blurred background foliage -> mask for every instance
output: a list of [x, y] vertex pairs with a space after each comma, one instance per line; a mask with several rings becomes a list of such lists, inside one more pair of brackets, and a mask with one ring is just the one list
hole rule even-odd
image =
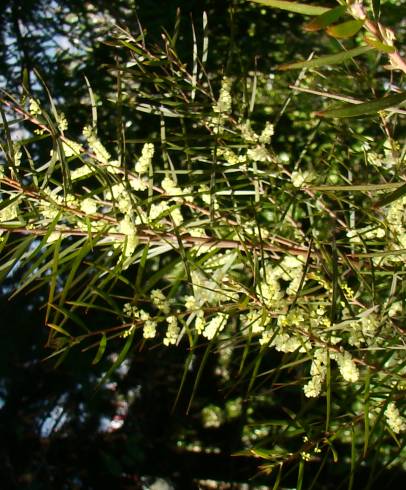
[[[188, 354], [179, 349], [141, 348], [134, 350], [108, 382], [96, 389], [98, 383], [120, 351], [122, 340], [108, 344], [108, 355], [96, 366], [91, 365], [95, 352], [73, 347], [62, 363], [43, 359], [51, 353], [46, 348], [48, 334], [44, 326], [45, 286], [8, 299], [24, 271], [14, 271], [2, 285], [0, 337], [0, 481], [3, 489], [126, 489], [153, 488], [154, 478], [161, 477], [174, 489], [210, 488], [208, 480], [220, 481], [213, 488], [272, 488], [274, 478], [258, 472], [257, 460], [248, 455], [230, 456], [254, 445], [295, 451], [304, 434], [310, 432], [312, 424], [325, 416], [317, 400], [303, 406], [292, 381], [294, 369], [274, 374], [283, 354], [261, 357], [260, 371], [253, 383], [249, 383], [258, 355], [258, 346], [249, 353], [246, 364], [252, 367], [245, 380], [240, 373], [240, 358], [225, 346], [211, 353], [211, 362], [206, 363], [190, 410], [186, 412], [193, 389], [193, 377], [188, 376], [179, 401], [173, 409]], [[131, 61], [131, 50], [117, 47], [121, 27], [144, 41], [149, 54], [172, 53], [190, 72], [193, 65], [193, 29], [200, 45], [205, 35], [210, 40], [205, 70], [216, 94], [223, 74], [235, 79], [242, 99], [236, 101], [236, 112], [263, 125], [277, 116], [273, 150], [284, 158], [312, 165], [315, 159], [325, 162], [325, 183], [348, 170], [348, 154], [333, 151], [342, 137], [351, 152], [352, 163], [363, 160], [363, 151], [356, 148], [366, 134], [370, 138], [381, 136], [378, 128], [367, 121], [322, 123], [309, 117], [309, 113], [324, 106], [322, 97], [292, 92], [298, 72], [275, 73], [275, 65], [337, 50], [340, 42], [325, 35], [302, 33], [303, 17], [237, 0], [155, 1], [3, 0], [0, 10], [0, 85], [9, 92], [21, 94], [21, 84], [46, 106], [48, 102], [44, 83], [70, 122], [70, 133], [79, 135], [90, 118], [90, 96], [85, 81], [86, 76], [98, 101], [99, 136], [109, 149], [117, 146], [119, 121], [126, 121], [126, 152], [139, 152], [141, 142], [160, 140], [160, 117], [135, 110], [141, 104], [152, 103], [185, 112], [181, 129], [178, 120], [167, 120], [169, 148], [175, 149], [180, 139], [198, 147], [205, 146], [205, 132], [195, 128], [194, 114], [210, 113], [210, 97], [201, 97], [185, 105], [177, 74], [165, 67], [150, 65], [139, 80], [123, 76], [125, 102], [117, 104], [117, 68]], [[366, 58], [331, 71], [330, 78], [312, 70], [300, 84], [314, 91], [334, 92], [340, 86], [340, 94], [363, 99], [365, 94], [384, 95], [387, 73], [373, 65], [376, 59]], [[389, 466], [398, 454], [385, 434], [370, 450], [369, 464], [356, 467], [355, 488], [401, 488], [406, 476], [402, 465]], [[337, 464], [328, 464], [321, 456], [306, 467], [306, 488], [347, 488], [352, 433], [349, 426], [347, 440], [338, 440], [335, 448]], [[405, 24], [397, 22], [406, 15], [405, 2], [382, 2], [382, 22], [395, 27], [400, 44], [404, 38]], [[109, 320], [100, 312], [89, 311], [86, 320], [91, 325], [107, 325]], [[282, 480], [282, 488], [296, 488], [297, 474], [288, 468]], [[32, 145], [39, 159], [50, 150], [38, 140]], [[190, 370], [195, 370], [205, 354], [197, 349]], [[250, 113], [250, 95], [256, 78], [256, 102]], [[350, 401], [345, 398], [335, 401], [344, 412]], [[203, 28], [203, 11], [207, 13], [208, 25]], [[250, 455], [267, 457], [265, 450]], [[334, 6], [335, 2], [323, 1], [323, 6]], [[170, 107], [164, 93], [170, 93]]]

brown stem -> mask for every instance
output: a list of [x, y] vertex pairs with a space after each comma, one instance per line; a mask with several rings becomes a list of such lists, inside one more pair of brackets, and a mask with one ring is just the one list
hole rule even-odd
[[[213, 248], [228, 249], [251, 250], [264, 250], [276, 253], [289, 253], [300, 256], [307, 257], [309, 250], [303, 247], [288, 247], [284, 248], [267, 243], [256, 244], [251, 242], [242, 242], [234, 240], [226, 240], [207, 237], [197, 237], [187, 234], [183, 234], [179, 237], [182, 241], [183, 246], [188, 248], [196, 246], [201, 246]], [[173, 245], [178, 245], [178, 238], [174, 233], [157, 232], [150, 230], [140, 230], [137, 235], [140, 243], [155, 243], [160, 244], [167, 243]], [[42, 236], [47, 234], [50, 230], [43, 228], [35, 228], [31, 229], [24, 227], [16, 227], [4, 225], [0, 225], [0, 230], [9, 232]], [[65, 236], [88, 236], [89, 232], [75, 229], [62, 229], [54, 228], [55, 232]], [[98, 236], [110, 237], [123, 240], [126, 235], [118, 232], [109, 232]]]

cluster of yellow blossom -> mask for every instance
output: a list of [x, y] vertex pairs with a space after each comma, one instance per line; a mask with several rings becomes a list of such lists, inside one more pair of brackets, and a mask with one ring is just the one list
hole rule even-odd
[[[399, 144], [393, 140], [386, 139], [383, 145], [383, 153], [379, 153], [371, 150], [371, 146], [368, 141], [363, 143], [362, 148], [365, 152], [368, 163], [378, 168], [384, 169], [392, 173], [395, 168], [399, 162], [396, 157], [396, 153], [399, 149]], [[373, 138], [367, 137], [371, 140]]]
[[397, 434], [401, 432], [406, 431], [406, 422], [405, 418], [401, 416], [399, 411], [394, 402], [390, 402], [387, 407], [385, 411], [385, 415], [387, 423], [393, 432]]
[[[168, 300], [160, 289], [155, 289], [150, 292], [150, 299], [152, 304], [166, 316], [166, 321], [168, 325], [166, 333], [162, 343], [166, 346], [175, 345], [180, 335], [180, 329], [178, 323], [178, 318], [174, 315], [170, 315], [170, 301]], [[158, 324], [161, 320], [160, 318], [155, 318], [151, 317], [151, 314], [142, 309], [138, 309], [136, 306], [126, 302], [123, 307], [123, 312], [125, 316], [129, 317], [133, 320], [138, 319], [143, 325], [143, 335], [144, 339], [151, 339], [155, 337]], [[124, 336], [128, 336], [131, 332], [134, 326], [134, 325], [125, 331]]]
[[57, 117], [57, 122], [58, 128], [60, 131], [62, 133], [68, 129], [68, 122], [64, 113], [59, 113]]
[[232, 108], [232, 104], [231, 87], [232, 83], [230, 78], [226, 77], [223, 77], [218, 100], [212, 106], [213, 111], [215, 115], [207, 118], [207, 123], [209, 127], [211, 127], [214, 134], [220, 133], [221, 134], [224, 130], [223, 124], [226, 119]]
[[167, 329], [165, 337], [163, 340], [163, 344], [167, 346], [176, 344], [178, 338], [180, 333], [180, 329], [178, 325], [178, 321], [176, 316], [172, 315], [167, 317], [168, 328]]
[[217, 103], [213, 105], [213, 112], [223, 114], [228, 114], [231, 110], [232, 106], [231, 87], [232, 84], [230, 79], [227, 77], [223, 77], [220, 93]]
[[296, 170], [292, 172], [291, 176], [291, 180], [293, 185], [298, 188], [302, 187], [305, 183], [307, 184], [314, 180], [315, 176], [311, 171], [305, 170]]
[[186, 187], [182, 189], [176, 185], [176, 183], [169, 177], [167, 176], [162, 180], [161, 185], [168, 196], [170, 196], [176, 202], [182, 202], [182, 198], [188, 202], [193, 202], [193, 191], [191, 187]]
[[166, 315], [168, 315], [170, 311], [170, 303], [169, 301], [160, 289], [153, 289], [150, 294], [150, 298], [153, 304], [161, 311]]
[[350, 240], [352, 244], [359, 244], [363, 243], [363, 240], [370, 240], [384, 238], [386, 234], [385, 229], [381, 225], [377, 226], [372, 225], [358, 229], [352, 229], [347, 232], [347, 236]]
[[137, 162], [135, 166], [135, 171], [140, 174], [142, 174], [147, 173], [150, 167], [154, 153], [154, 145], [151, 143], [145, 143], [143, 147], [141, 156], [139, 160]]
[[150, 339], [155, 337], [156, 335], [157, 322], [153, 319], [152, 319], [150, 314], [142, 309], [138, 309], [136, 306], [126, 303], [123, 307], [123, 313], [127, 316], [134, 320], [138, 320], [143, 323], [143, 337], [146, 339]]
[[352, 358], [351, 354], [346, 351], [341, 352], [330, 352], [330, 358], [334, 359], [337, 363], [341, 374], [345, 381], [354, 382], [358, 381], [359, 377], [359, 372], [357, 367]]
[[387, 213], [387, 220], [388, 226], [391, 232], [393, 237], [400, 244], [396, 247], [396, 243], [392, 243], [392, 248], [396, 250], [397, 249], [402, 249], [406, 248], [406, 236], [405, 217], [404, 219], [406, 204], [406, 196], [403, 196], [398, 199], [392, 202], [388, 208]]
[[308, 383], [304, 386], [303, 390], [306, 397], [317, 397], [321, 393], [322, 385], [325, 379], [327, 371], [328, 359], [328, 354], [326, 350], [318, 348], [314, 351], [310, 370], [311, 378]]
[[348, 341], [349, 344], [354, 346], [359, 347], [363, 344], [370, 346], [376, 343], [378, 339], [377, 339], [376, 335], [378, 330], [379, 324], [376, 314], [372, 313], [367, 316], [362, 316], [358, 319], [354, 321], [350, 322], [350, 335]]
[[133, 253], [139, 242], [137, 233], [137, 229], [130, 216], [127, 213], [119, 223], [118, 228], [119, 233], [121, 233], [126, 237], [123, 253], [125, 257], [129, 257], [133, 255]]
[[285, 294], [281, 287], [280, 280], [281, 279], [290, 283], [289, 284], [286, 289], [286, 294], [290, 296], [296, 294], [302, 278], [303, 270], [303, 260], [293, 256], [285, 256], [281, 263], [276, 266], [264, 266], [262, 274], [262, 280], [258, 282], [256, 289], [258, 296], [267, 308], [281, 307], [283, 303]]
[[91, 198], [84, 198], [80, 203], [80, 209], [86, 214], [92, 215], [97, 213], [98, 202], [95, 199]]
[[83, 130], [83, 134], [87, 140], [90, 148], [94, 153], [97, 159], [101, 162], [106, 164], [109, 163], [111, 156], [101, 142], [97, 137], [93, 129], [89, 126], [85, 126]]
[[[70, 157], [80, 155], [82, 149], [81, 145], [67, 138], [65, 138], [62, 142], [62, 146], [64, 151], [65, 157], [69, 158]], [[73, 171], [72, 170], [71, 175], [72, 181], [74, 178], [72, 175]], [[85, 166], [83, 167], [87, 168], [89, 171], [89, 167]]]
[[35, 116], [41, 114], [41, 109], [38, 103], [34, 98], [30, 98], [29, 101], [29, 111], [31, 115]]
[[64, 204], [63, 198], [59, 195], [60, 189], [56, 188], [52, 190], [46, 187], [43, 191], [43, 197], [40, 202], [39, 209], [43, 217], [48, 220], [53, 221], [61, 212], [61, 208]]
[[[262, 333], [265, 329], [266, 325], [268, 325], [271, 320], [271, 318], [266, 308], [261, 308], [260, 310], [252, 309], [245, 315], [241, 318], [244, 326], [246, 325], [250, 330], [252, 334]], [[269, 338], [266, 340], [260, 340], [261, 343], [268, 344]]]
[[224, 313], [220, 312], [213, 316], [205, 326], [202, 335], [209, 340], [213, 339], [217, 334], [223, 330], [227, 322], [229, 315]]

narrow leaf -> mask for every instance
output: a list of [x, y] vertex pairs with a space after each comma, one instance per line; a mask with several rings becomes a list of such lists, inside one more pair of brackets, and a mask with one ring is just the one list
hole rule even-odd
[[61, 237], [59, 237], [55, 245], [53, 256], [52, 267], [52, 271], [50, 281], [48, 300], [46, 314], [45, 322], [48, 323], [49, 316], [53, 302], [55, 291], [57, 284], [58, 277], [59, 259], [59, 253], [61, 242]]
[[382, 190], [387, 190], [396, 189], [402, 185], [401, 183], [383, 183], [381, 184], [372, 184], [350, 185], [332, 185], [310, 186], [308, 188], [313, 191], [324, 192], [332, 191], [335, 192], [341, 191], [348, 192], [357, 192], [355, 191], [364, 192], [368, 192]]
[[338, 461], [338, 454], [332, 443], [329, 441], [328, 440], [329, 445], [329, 449], [330, 449], [333, 455], [333, 459], [334, 463], [337, 463]]
[[99, 382], [98, 387], [102, 386], [111, 376], [119, 367], [125, 359], [132, 345], [134, 337], [135, 329], [133, 329], [128, 338], [116, 360], [105, 375], [103, 377], [101, 381]]
[[329, 35], [335, 38], [341, 39], [345, 39], [349, 38], [353, 36], [362, 28], [363, 24], [363, 20], [351, 20], [346, 22], [326, 28], [326, 31]]
[[103, 334], [99, 344], [99, 347], [94, 359], [93, 358], [92, 365], [98, 364], [101, 359], [106, 349], [107, 343], [107, 338], [104, 332]]
[[337, 20], [343, 15], [345, 14], [346, 10], [346, 6], [339, 6], [324, 13], [314, 19], [308, 23], [304, 25], [304, 30], [312, 32], [325, 28]]
[[406, 194], [406, 184], [404, 184], [393, 192], [388, 195], [385, 196], [377, 202], [374, 206], [374, 208], [377, 208], [382, 207], [400, 198], [404, 195]]
[[353, 490], [354, 484], [354, 478], [356, 467], [356, 458], [357, 454], [356, 447], [356, 433], [354, 429], [354, 427], [352, 427], [351, 434], [352, 434], [351, 453], [351, 466], [350, 477], [348, 486], [348, 490]]
[[96, 130], [97, 126], [97, 105], [95, 97], [91, 86], [89, 81], [87, 77], [85, 75], [85, 80], [88, 90], [91, 103], [92, 113], [92, 128]]
[[148, 254], [149, 248], [149, 244], [146, 244], [143, 249], [137, 272], [135, 283], [135, 290], [137, 291], [141, 291], [141, 286], [143, 278], [143, 275], [145, 271]]
[[182, 377], [177, 393], [175, 400], [172, 407], [172, 414], [176, 408], [178, 403], [185, 383], [187, 378], [188, 373], [192, 365], [192, 363], [195, 357], [195, 355], [193, 351], [191, 351], [188, 355], [186, 360], [184, 364], [184, 367]]
[[304, 462], [302, 459], [299, 464], [298, 475], [296, 490], [301, 490], [303, 485], [304, 471]]
[[279, 70], [300, 69], [305, 68], [314, 68], [340, 64], [348, 60], [372, 50], [373, 48], [369, 46], [362, 46], [350, 50], [341, 52], [333, 55], [327, 55], [314, 59], [305, 61], [286, 64], [280, 65], [276, 68]]
[[51, 323], [47, 323], [47, 326], [56, 331], [68, 337], [71, 337], [71, 335], [65, 330], [61, 327], [55, 324]]
[[190, 410], [200, 382], [202, 375], [210, 354], [212, 346], [212, 343], [209, 343], [207, 346], [197, 372], [192, 391], [186, 412], [188, 414]]
[[280, 483], [282, 475], [283, 464], [282, 466], [282, 463], [279, 467], [278, 474], [273, 487], [272, 490], [278, 490]]
[[326, 383], [326, 421], [325, 428], [326, 426], [326, 431], [329, 431], [330, 427], [331, 413], [332, 397], [331, 388], [331, 366], [330, 357], [328, 351], [327, 352], [327, 360]]
[[58, 305], [52, 304], [51, 307], [64, 317], [59, 321], [61, 328], [68, 320], [77, 325], [85, 332], [88, 333], [90, 332], [89, 328], [86, 325], [82, 318], [73, 311], [66, 308], [60, 304]]
[[364, 402], [364, 440], [363, 457], [365, 458], [367, 454], [369, 443], [369, 432], [370, 428], [369, 415], [369, 408], [370, 386], [370, 372], [368, 367], [365, 378]]
[[328, 8], [312, 5], [308, 5], [300, 3], [283, 0], [250, 0], [259, 4], [274, 8], [278, 8], [284, 10], [305, 15], [313, 16], [317, 16], [322, 14], [329, 10]]
[[372, 8], [375, 19], [377, 19], [378, 20], [380, 16], [380, 0], [372, 0]]
[[383, 110], [400, 105], [406, 98], [406, 92], [402, 93], [363, 103], [355, 105], [351, 104], [347, 104], [343, 106], [325, 111], [319, 112], [316, 114], [323, 117], [333, 118], [353, 117], [376, 113]]

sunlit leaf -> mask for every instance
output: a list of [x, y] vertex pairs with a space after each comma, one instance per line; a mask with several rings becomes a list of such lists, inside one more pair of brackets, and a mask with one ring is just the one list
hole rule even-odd
[[107, 338], [105, 334], [103, 332], [99, 345], [98, 350], [92, 362], [93, 365], [98, 364], [101, 359], [106, 349], [107, 343]]
[[47, 326], [56, 331], [68, 337], [70, 337], [70, 334], [65, 330], [61, 327], [57, 325], [52, 323], [48, 323]]
[[367, 192], [381, 190], [386, 190], [395, 189], [403, 185], [399, 183], [384, 183], [382, 184], [373, 184], [351, 185], [332, 185], [310, 186], [309, 188], [314, 191], [323, 192], [329, 192], [327, 191], [337, 192], [341, 191], [348, 192]]
[[304, 29], [311, 32], [320, 30], [328, 26], [337, 20], [346, 13], [346, 6], [339, 6], [324, 13], [314, 19], [308, 23], [304, 25]]
[[337, 54], [331, 55], [326, 55], [315, 59], [292, 63], [280, 65], [276, 68], [279, 70], [302, 69], [303, 68], [315, 68], [327, 66], [340, 64], [355, 57], [365, 53], [372, 50], [373, 48], [369, 46], [362, 46], [350, 50], [341, 52]]
[[377, 113], [378, 112], [393, 107], [395, 107], [403, 102], [406, 98], [406, 92], [402, 92], [404, 93], [389, 96], [379, 99], [355, 105], [351, 104], [347, 104], [337, 108], [316, 113], [320, 116], [330, 118], [339, 118], [360, 116]]
[[300, 461], [298, 471], [298, 475], [296, 487], [296, 490], [301, 490], [303, 486], [304, 472], [304, 460]]
[[337, 25], [331, 26], [326, 29], [326, 32], [331, 36], [338, 39], [346, 39], [354, 36], [362, 27], [364, 22], [361, 20], [351, 20]]
[[253, 2], [270, 7], [285, 10], [292, 12], [311, 16], [315, 16], [320, 15], [324, 13], [330, 9], [314, 5], [308, 5], [300, 3], [283, 0], [250, 0]]

